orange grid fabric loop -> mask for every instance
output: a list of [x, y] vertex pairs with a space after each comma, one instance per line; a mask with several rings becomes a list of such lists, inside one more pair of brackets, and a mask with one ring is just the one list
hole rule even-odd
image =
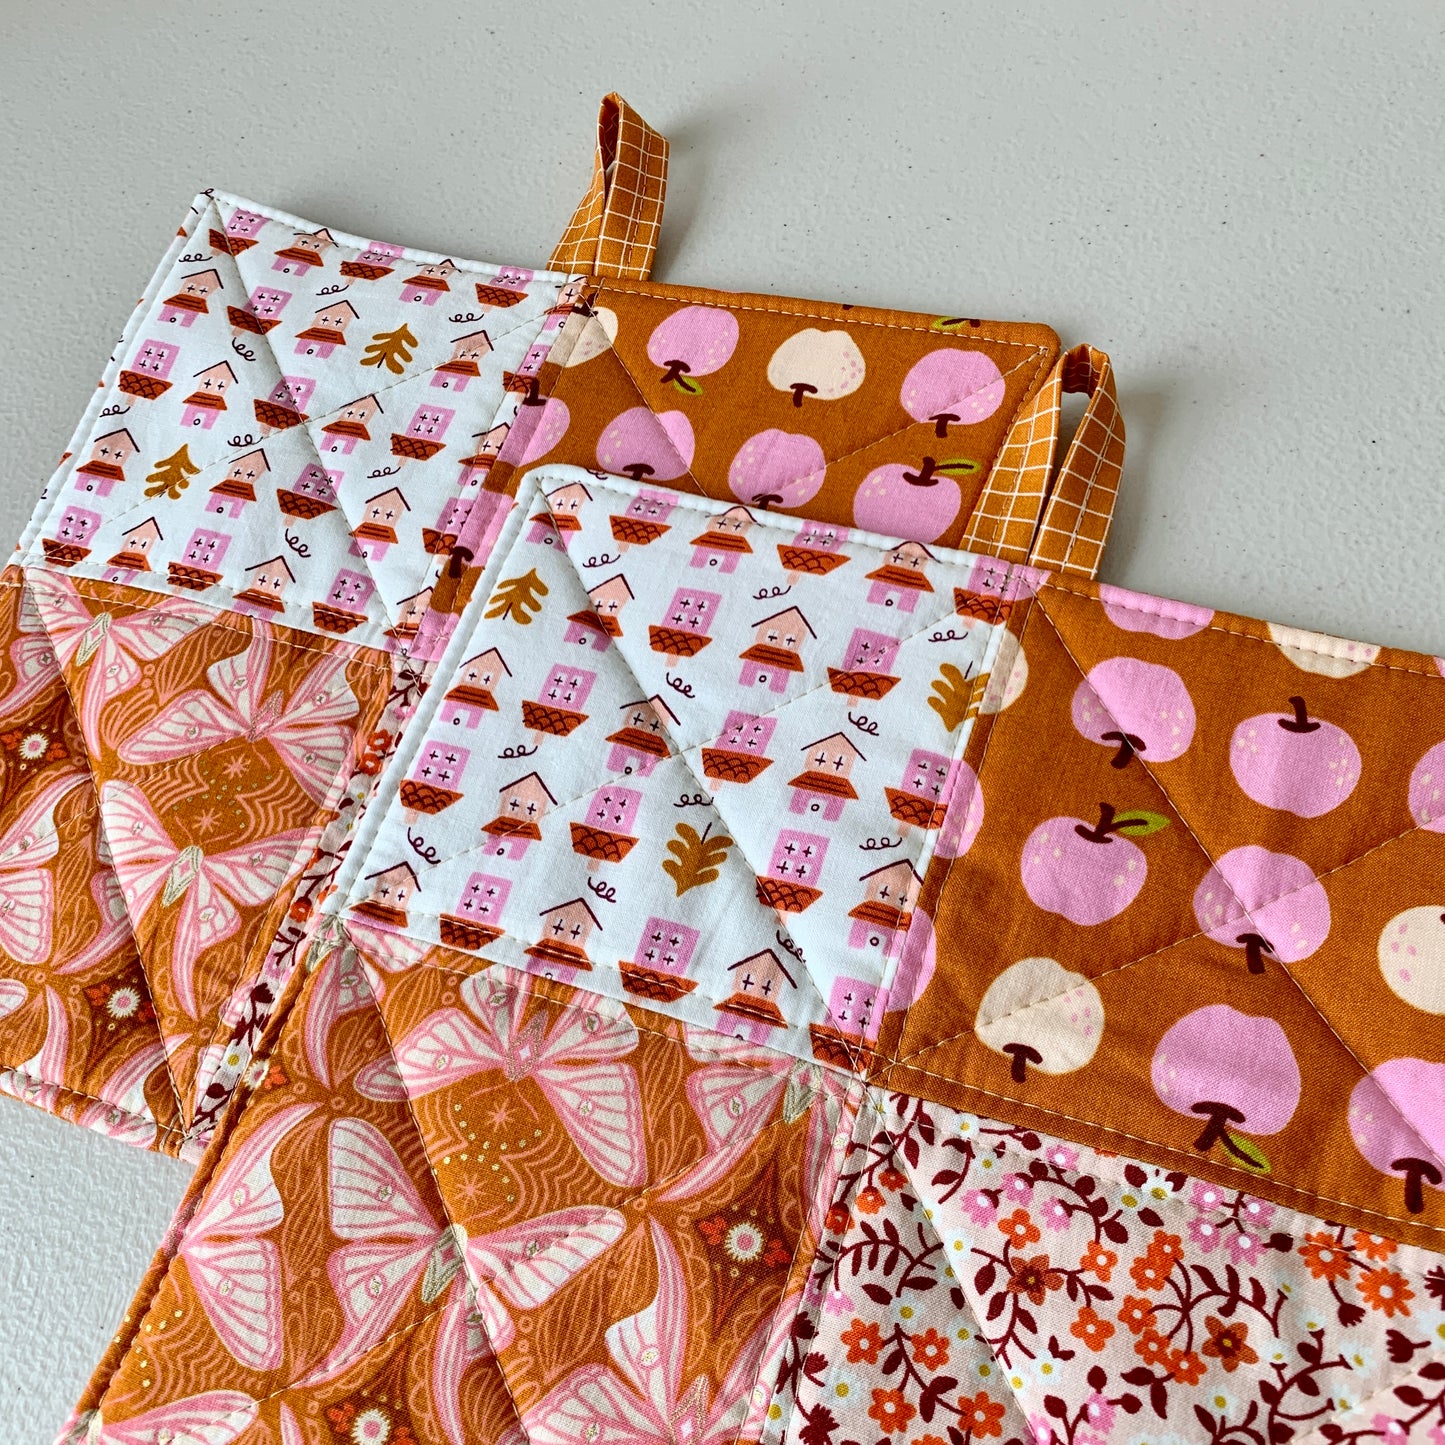
[[553, 251], [549, 263], [553, 270], [580, 271], [607, 277], [646, 280], [650, 274], [665, 202], [669, 148], [668, 142], [617, 94], [609, 94], [602, 102], [599, 115], [597, 148], [591, 184]]
[[[1095, 577], [1112, 520], [1124, 458], [1125, 434], [1109, 356], [1089, 345], [1079, 345], [1063, 355], [1036, 395], [1015, 420], [960, 545], [1013, 561]], [[1089, 402], [1057, 474], [1054, 469], [1061, 423], [1062, 397], [1065, 392], [1088, 394]]]

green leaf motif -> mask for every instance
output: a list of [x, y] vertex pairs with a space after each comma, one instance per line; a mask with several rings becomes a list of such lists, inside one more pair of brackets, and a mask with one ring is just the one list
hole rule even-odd
[[953, 317], [939, 317], [931, 323], [930, 330], [946, 334], [952, 334], [961, 331], [967, 324], [967, 318]]
[[1227, 1137], [1237, 1155], [1246, 1166], [1258, 1173], [1268, 1174], [1272, 1171], [1269, 1161], [1256, 1144], [1231, 1131], [1226, 1131]]
[[1170, 827], [1170, 820], [1164, 815], [1144, 810], [1130, 810], [1116, 814], [1114, 822], [1116, 830], [1132, 838], [1146, 837]]
[[680, 375], [673, 380], [672, 384], [676, 390], [686, 395], [697, 396], [704, 392], [701, 383], [688, 376]]
[[935, 472], [941, 474], [956, 478], [963, 477], [975, 474], [981, 470], [981, 464], [968, 458], [955, 458], [940, 462], [935, 465]]

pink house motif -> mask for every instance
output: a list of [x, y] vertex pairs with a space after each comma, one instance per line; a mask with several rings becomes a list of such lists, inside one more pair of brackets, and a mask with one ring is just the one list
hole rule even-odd
[[[154, 543], [163, 540], [162, 532], [154, 518], [148, 518], [141, 523], [122, 534], [122, 546], [120, 552], [108, 559], [107, 567], [123, 574], [150, 570], [148, 555]], [[106, 580], [125, 581], [125, 576], [111, 577]]]
[[612, 514], [609, 519], [613, 538], [624, 552], [628, 546], [651, 544], [671, 529], [668, 520], [676, 506], [676, 494], [643, 491], [635, 496], [621, 514]]
[[754, 625], [756, 630], [754, 643], [739, 655], [743, 663], [739, 682], [744, 686], [767, 685], [772, 692], [783, 692], [787, 689], [789, 676], [804, 672], [800, 650], [805, 640], [816, 635], [804, 615], [794, 606], [765, 618]]
[[75, 488], [99, 497], [108, 496], [116, 482], [125, 480], [124, 467], [137, 450], [137, 444], [129, 431], [122, 429], [101, 436], [93, 442], [89, 458], [76, 469]]
[[715, 568], [724, 573], [734, 572], [742, 555], [751, 554], [752, 549], [746, 535], [755, 524], [751, 514], [743, 506], [734, 506], [712, 518], [704, 532], [690, 541], [693, 551], [689, 566]]
[[821, 813], [825, 821], [835, 821], [841, 816], [845, 803], [859, 796], [849, 776], [856, 762], [866, 758], [845, 734], [838, 732], [803, 747], [806, 760], [804, 771], [790, 780], [788, 786], [792, 789], [789, 810], [794, 813]]
[[828, 845], [826, 837], [784, 828], [778, 834], [769, 861], [766, 873], [756, 877], [758, 901], [783, 913], [802, 913], [823, 895], [819, 882]]
[[954, 786], [957, 765], [947, 755], [916, 748], [910, 755], [903, 776], [900, 788], [885, 787], [885, 792], [891, 816], [899, 823], [905, 835], [911, 826], [931, 830], [941, 827]]
[[381, 559], [391, 545], [397, 542], [396, 524], [410, 508], [399, 488], [394, 487], [367, 499], [363, 511], [363, 520], [351, 529], [352, 543], [351, 552], [359, 557]]
[[310, 269], [323, 265], [323, 253], [335, 245], [334, 239], [325, 227], [316, 231], [296, 233], [292, 243], [274, 253], [273, 271], [303, 277]]
[[923, 882], [910, 859], [896, 859], [862, 876], [860, 880], [865, 886], [864, 900], [849, 911], [848, 917], [853, 920], [848, 936], [848, 947], [855, 949], [877, 950], [880, 957], [888, 957], [895, 942], [900, 942], [910, 923], [912, 908]]
[[658, 761], [672, 755], [667, 730], [679, 727], [679, 721], [662, 698], [655, 695], [650, 698], [625, 704], [621, 710], [624, 718], [622, 727], [607, 736], [606, 741], [614, 744], [606, 759], [609, 770], [645, 777], [650, 775]]
[[256, 399], [253, 404], [257, 421], [264, 433], [268, 434], [292, 428], [308, 420], [304, 410], [315, 388], [315, 380], [306, 377], [283, 376], [265, 399]]
[[350, 455], [358, 442], [371, 440], [368, 426], [372, 419], [383, 410], [375, 395], [368, 395], [347, 404], [336, 417], [321, 428], [327, 450], [333, 454]]
[[448, 808], [463, 796], [462, 783], [470, 751], [447, 740], [429, 740], [423, 744], [409, 776], [399, 784], [398, 797], [408, 822], [414, 822], [418, 815], [433, 815]]
[[557, 489], [545, 496], [546, 508], [529, 519], [532, 524], [527, 537], [528, 542], [549, 545], [559, 545], [566, 551], [570, 533], [581, 530], [578, 514], [583, 506], [592, 499], [590, 493], [584, 484], [574, 482]]
[[858, 627], [853, 632], [839, 666], [826, 669], [832, 692], [861, 700], [874, 701], [882, 699], [900, 680], [892, 671], [900, 643], [896, 637]]
[[170, 389], [173, 383], [168, 379], [179, 348], [173, 343], [148, 338], [140, 341], [129, 367], [119, 372], [116, 384], [119, 390], [134, 399], [152, 401], [157, 399]]
[[235, 594], [234, 602], [241, 611], [252, 608], [265, 612], [276, 612], [284, 610], [284, 591], [296, 579], [285, 559], [279, 555], [244, 570], [247, 587]]
[[264, 336], [278, 325], [285, 308], [291, 299], [291, 293], [268, 285], [261, 285], [254, 288], [244, 307], [228, 306], [227, 314], [231, 329], [237, 335], [244, 333]]
[[495, 712], [499, 710], [494, 691], [503, 676], [511, 675], [499, 650], [491, 648], [464, 662], [459, 669], [454, 683], [445, 694], [439, 715], [443, 723], [473, 729], [479, 724], [485, 712]]
[[727, 713], [722, 734], [712, 745], [701, 750], [704, 776], [718, 783], [750, 783], [773, 763], [767, 756], [767, 749], [777, 725], [776, 716], [761, 716], [734, 710]]
[[482, 826], [482, 831], [493, 841], [483, 845], [482, 851], [495, 856], [511, 859], [523, 859], [530, 844], [541, 839], [540, 821], [557, 802], [538, 773], [533, 772], [499, 788], [499, 810], [497, 816]]
[[772, 949], [765, 949], [729, 965], [728, 972], [732, 975], [733, 991], [726, 1000], [715, 1006], [719, 1011], [736, 1015], [749, 1021], [772, 1027], [785, 1027], [787, 1020], [780, 1002], [797, 986], [793, 974]]
[[223, 580], [220, 568], [231, 543], [231, 536], [204, 525], [195, 529], [183, 550], [181, 560], [168, 563], [168, 580], [172, 586], [189, 590], [203, 591]]
[[632, 590], [623, 574], [619, 573], [587, 591], [591, 607], [569, 614], [564, 642], [592, 647], [598, 651], [606, 651], [612, 638], [623, 635], [619, 616], [627, 603], [633, 598]]
[[347, 633], [367, 620], [365, 609], [375, 591], [375, 584], [370, 577], [347, 568], [341, 568], [337, 573], [329, 589], [326, 601], [313, 603], [313, 621], [320, 631], [339, 635]]
[[665, 655], [668, 667], [674, 666], [680, 659], [693, 657], [711, 643], [710, 629], [715, 623], [722, 599], [721, 594], [695, 589], [685, 588], [676, 590], [662, 622], [649, 626], [650, 649]]
[[492, 350], [492, 344], [485, 330], [479, 330], [454, 340], [451, 358], [437, 366], [432, 375], [431, 386], [451, 390], [459, 394], [464, 392], [470, 381], [480, 375], [480, 364]]
[[259, 213], [238, 207], [225, 223], [224, 231], [218, 231], [212, 228], [209, 233], [209, 243], [212, 248], [231, 255], [238, 255], [257, 244], [257, 236], [266, 224], [266, 218]]
[[415, 638], [428, 611], [432, 595], [432, 587], [428, 586], [403, 599], [397, 605], [396, 622], [387, 630], [386, 635], [396, 640], [404, 642]]
[[445, 501], [433, 527], [424, 527], [422, 533], [425, 550], [430, 554], [439, 555], [449, 553], [455, 545], [465, 526], [475, 501], [475, 497], [458, 495]]
[[409, 460], [427, 461], [444, 447], [443, 438], [455, 414], [453, 410], [424, 404], [417, 408], [405, 432], [391, 434], [391, 453], [404, 461]]
[[380, 280], [391, 274], [396, 260], [401, 254], [401, 248], [389, 243], [371, 242], [355, 258], [342, 261], [339, 268], [341, 275], [348, 278], [370, 281]]
[[421, 265], [417, 272], [403, 282], [399, 300], [405, 303], [419, 303], [428, 307], [433, 306], [441, 295], [449, 292], [448, 278], [456, 273], [457, 267], [448, 259]]
[[882, 565], [865, 575], [873, 584], [867, 594], [867, 603], [897, 608], [904, 612], [912, 613], [920, 594], [933, 592], [933, 587], [926, 574], [927, 564], [935, 559], [923, 545], [914, 541], [905, 541], [886, 554]]
[[842, 1062], [819, 1049], [818, 1033], [831, 1033], [852, 1044], [874, 1042], [886, 1008], [887, 991], [872, 982], [846, 976], [840, 976], [834, 979], [829, 995], [827, 1008], [834, 1027], [826, 1030], [813, 1028], [815, 1056], [821, 1055], [830, 1062]]
[[510, 430], [510, 423], [503, 422], [483, 433], [472, 434], [479, 444], [474, 452], [461, 460], [461, 473], [458, 480], [459, 488], [479, 487], [493, 466]]
[[55, 538], [42, 538], [42, 546], [46, 560], [55, 566], [69, 567], [86, 558], [90, 552], [89, 540], [102, 523], [101, 514], [70, 504], [64, 508], [56, 528]]
[[307, 521], [336, 509], [337, 502], [337, 490], [342, 480], [342, 472], [326, 470], [317, 463], [311, 462], [304, 465], [290, 489], [277, 488], [278, 506], [285, 515]]
[[523, 951], [526, 955], [536, 960], [545, 976], [552, 977], [552, 966], [590, 971], [591, 964], [585, 949], [592, 932], [601, 930], [601, 923], [585, 900], [577, 898], [543, 911], [540, 916], [542, 924], [538, 941]]
[[587, 714], [581, 711], [596, 680], [596, 673], [560, 664], [551, 667], [536, 699], [522, 701], [521, 708], [523, 725], [534, 734], [566, 737], [586, 720]]
[[587, 859], [589, 870], [595, 870], [600, 864], [621, 862], [636, 844], [635, 819], [642, 800], [641, 792], [615, 784], [606, 784], [589, 799], [583, 819], [570, 824], [573, 851]]
[[685, 976], [701, 937], [698, 930], [672, 920], [654, 916], [646, 920], [631, 960], [619, 960], [619, 966], [625, 990], [651, 1001], [674, 1002], [696, 988], [698, 981]]
[[215, 499], [208, 507], [209, 512], [234, 518], [240, 516], [245, 506], [256, 499], [255, 484], [271, 471], [264, 449], [256, 449], [241, 456], [231, 464], [222, 480], [210, 488], [210, 496]]
[[778, 543], [777, 548], [781, 563], [792, 582], [804, 576], [823, 576], [851, 560], [839, 549], [849, 535], [846, 529], [821, 522], [806, 522], [790, 544]]
[[354, 306], [348, 301], [340, 301], [316, 310], [312, 324], [297, 334], [296, 353], [328, 358], [337, 346], [345, 346], [345, 332], [348, 325], [357, 318], [358, 314]]
[[178, 324], [184, 328], [190, 328], [197, 315], [208, 314], [208, 298], [221, 287], [222, 283], [218, 272], [214, 268], [181, 277], [181, 286], [177, 292], [163, 301], [159, 315], [163, 323]]
[[441, 914], [439, 924], [441, 941], [444, 945], [476, 952], [503, 935], [504, 929], [501, 922], [510, 890], [510, 880], [483, 872], [473, 872], [463, 886], [454, 912]]
[[182, 426], [193, 426], [208, 430], [213, 426], [217, 416], [226, 409], [225, 393], [236, 382], [236, 375], [229, 363], [221, 361], [194, 374], [198, 385], [184, 400], [181, 421]]
[[417, 876], [408, 863], [402, 862], [367, 876], [363, 881], [369, 885], [366, 897], [358, 903], [351, 905], [350, 911], [370, 921], [390, 928], [405, 929], [408, 923], [407, 907], [419, 888]]

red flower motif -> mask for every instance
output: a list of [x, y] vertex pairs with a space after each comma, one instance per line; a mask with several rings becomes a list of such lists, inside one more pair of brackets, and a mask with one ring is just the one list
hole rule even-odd
[[840, 1335], [841, 1342], [847, 1347], [847, 1359], [849, 1363], [863, 1362], [870, 1365], [875, 1364], [884, 1343], [876, 1323], [863, 1321], [855, 1316], [848, 1329]]
[[1200, 1349], [1203, 1355], [1219, 1359], [1226, 1373], [1231, 1373], [1241, 1364], [1252, 1364], [1258, 1361], [1258, 1354], [1248, 1343], [1248, 1325], [1242, 1321], [1233, 1321], [1228, 1324], [1213, 1316], [1208, 1316], [1205, 1322], [1210, 1338]]
[[1062, 1288], [1065, 1278], [1061, 1271], [1051, 1268], [1048, 1255], [1042, 1254], [1029, 1258], [1015, 1260], [1011, 1267], [1011, 1275], [1006, 1287], [1010, 1292], [1024, 1294], [1037, 1306], [1044, 1303], [1046, 1291]]
[[885, 1205], [884, 1195], [876, 1187], [870, 1186], [859, 1192], [856, 1198], [856, 1207], [862, 1212], [870, 1215], [878, 1213]]
[[934, 1371], [947, 1364], [949, 1359], [949, 1346], [946, 1338], [930, 1326], [924, 1333], [911, 1335], [914, 1363], [928, 1370]]
[[1097, 1240], [1090, 1243], [1085, 1249], [1080, 1259], [1080, 1268], [1086, 1272], [1092, 1273], [1103, 1283], [1109, 1283], [1112, 1270], [1119, 1260], [1115, 1251], [1108, 1250]]
[[789, 1263], [792, 1257], [789, 1251], [781, 1241], [775, 1239], [770, 1241], [762, 1258], [763, 1265], [770, 1268], [775, 1268]]
[[901, 1390], [873, 1388], [872, 1401], [867, 1414], [878, 1423], [884, 1434], [891, 1434], [905, 1430], [916, 1413], [915, 1408], [907, 1402]]
[[1138, 1296], [1125, 1296], [1117, 1318], [1136, 1336], [1153, 1326], [1156, 1318], [1155, 1306], [1151, 1300]]
[[1038, 1241], [1041, 1237], [1041, 1231], [1032, 1222], [1026, 1210], [1019, 1208], [1008, 1216], [997, 1221], [997, 1227], [1008, 1239], [1010, 1244], [1016, 1249]]
[[837, 1234], [845, 1234], [851, 1223], [850, 1216], [846, 1208], [839, 1204], [832, 1204], [826, 1214], [825, 1224], [828, 1231]]
[[1005, 1414], [1005, 1407], [991, 1399], [986, 1392], [981, 1391], [972, 1399], [964, 1398], [959, 1401], [959, 1426], [966, 1431], [971, 1431], [975, 1438], [988, 1438], [1002, 1435], [1001, 1423]]
[[878, 1184], [883, 1188], [895, 1191], [900, 1190], [907, 1184], [907, 1176], [895, 1167], [889, 1166], [879, 1172], [877, 1179]]
[[1332, 1235], [1323, 1230], [1306, 1236], [1298, 1251], [1313, 1278], [1334, 1281], [1348, 1276], [1353, 1266], [1344, 1249]]
[[727, 1220], [721, 1214], [707, 1220], [699, 1220], [696, 1226], [698, 1231], [707, 1242], [714, 1247], [721, 1245], [728, 1228]]
[[1385, 1267], [1365, 1272], [1355, 1284], [1360, 1295], [1373, 1310], [1383, 1312], [1387, 1318], [1393, 1318], [1397, 1313], [1408, 1316], [1410, 1312], [1408, 1301], [1414, 1298], [1414, 1292], [1410, 1290], [1404, 1276]]

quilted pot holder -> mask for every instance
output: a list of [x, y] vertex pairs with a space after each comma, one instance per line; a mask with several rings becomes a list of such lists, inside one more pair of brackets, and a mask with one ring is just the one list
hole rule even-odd
[[[648, 284], [667, 145], [609, 97], [592, 185], [548, 271], [478, 265], [345, 236], [215, 192], [201, 196], [142, 302], [5, 579], [8, 685], [0, 744], [0, 1046], [6, 1091], [121, 1137], [197, 1159], [196, 1180], [64, 1439], [118, 1442], [800, 1445], [1441, 1440], [1445, 1435], [1445, 1068], [1437, 1020], [1445, 1010], [1445, 665], [1095, 584], [1124, 448], [1108, 358], [1038, 328]], [[1090, 397], [1068, 448], [1058, 439], [1062, 392]]]

